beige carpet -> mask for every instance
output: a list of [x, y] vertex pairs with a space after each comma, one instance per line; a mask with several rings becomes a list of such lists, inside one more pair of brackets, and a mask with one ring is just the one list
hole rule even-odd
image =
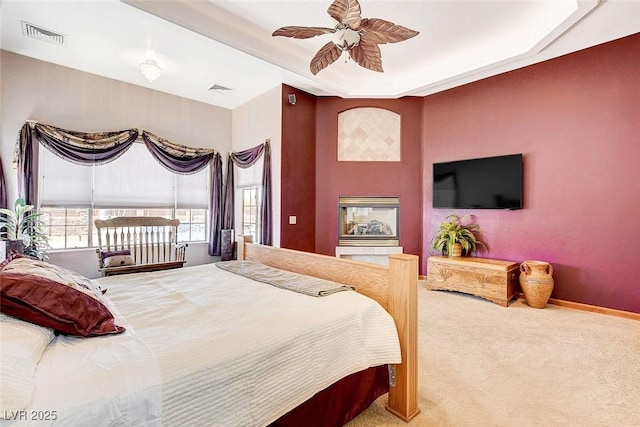
[[[421, 412], [409, 425], [420, 426], [640, 426], [640, 322], [632, 320], [548, 305], [545, 309], [533, 309], [522, 300], [513, 301], [508, 309], [476, 297], [442, 291], [427, 291], [421, 283], [419, 294], [419, 404]], [[407, 425], [385, 412], [386, 394], [350, 423], [348, 427]]]

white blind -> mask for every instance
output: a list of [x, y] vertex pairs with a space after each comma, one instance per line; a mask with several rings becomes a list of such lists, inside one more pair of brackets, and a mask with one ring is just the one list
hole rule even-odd
[[174, 174], [166, 169], [156, 161], [148, 151], [145, 145], [136, 142], [126, 153], [116, 160], [107, 164], [95, 167], [94, 186], [94, 207], [106, 208], [113, 207], [174, 207]]
[[39, 182], [40, 200], [41, 205], [48, 206], [87, 207], [91, 205], [92, 174], [92, 166], [83, 166], [74, 164], [58, 157], [42, 146], [39, 146], [39, 164], [40, 178]]
[[204, 169], [194, 174], [186, 175], [175, 175], [176, 180], [177, 198], [177, 202], [176, 207], [182, 209], [208, 209], [209, 205], [210, 183], [210, 178], [209, 167], [205, 167]]
[[166, 169], [156, 161], [143, 144], [136, 143], [116, 161], [100, 166], [81, 166], [59, 158], [42, 146], [40, 150], [40, 181], [39, 185], [40, 202], [43, 206], [94, 207], [98, 208], [153, 207], [196, 209], [207, 209], [209, 205], [209, 166], [196, 174], [188, 175], [178, 175]]
[[235, 171], [236, 186], [241, 187], [256, 186], [260, 186], [262, 181], [263, 162], [264, 154], [254, 164], [248, 168], [244, 169], [234, 165]]

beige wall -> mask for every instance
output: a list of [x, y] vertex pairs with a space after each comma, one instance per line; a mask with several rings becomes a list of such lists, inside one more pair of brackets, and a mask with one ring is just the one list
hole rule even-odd
[[[145, 129], [180, 144], [198, 147], [210, 147], [219, 150], [225, 159], [232, 146], [232, 111], [83, 72], [78, 71], [4, 51], [0, 51], [1, 69], [0, 73], [1, 113], [0, 127], [1, 137], [0, 153], [7, 181], [9, 205], [17, 196], [17, 184], [12, 162], [14, 146], [19, 130], [26, 120], [30, 119], [64, 128], [89, 132], [94, 131], [118, 130], [136, 127]], [[97, 276], [95, 251], [51, 252], [51, 260], [91, 277]], [[188, 251], [188, 264], [193, 265], [211, 260], [204, 244], [191, 244]], [[237, 121], [244, 120], [241, 114]]]
[[[281, 205], [280, 201], [281, 183], [281, 162], [282, 116], [281, 101], [282, 85], [278, 86], [249, 102], [233, 110], [232, 131], [233, 151], [239, 151], [254, 147], [269, 139], [271, 147], [272, 177], [273, 229], [273, 246], [280, 246], [280, 215]], [[240, 210], [236, 209], [235, 223], [236, 233], [241, 233], [242, 216]], [[241, 191], [236, 190], [235, 206], [242, 206]]]
[[[1, 82], [2, 104], [2, 147], [1, 151], [3, 166], [10, 171], [14, 145], [20, 127], [29, 119], [69, 129], [89, 132], [126, 129], [135, 127], [145, 129], [174, 142], [190, 146], [217, 148], [225, 158], [232, 145], [231, 123], [232, 111], [156, 91], [29, 58], [2, 50]], [[9, 201], [15, 199], [17, 192], [15, 174], [8, 172]]]

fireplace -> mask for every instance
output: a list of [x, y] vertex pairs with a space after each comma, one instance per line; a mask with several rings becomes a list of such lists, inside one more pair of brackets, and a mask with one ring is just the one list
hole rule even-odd
[[338, 246], [399, 246], [399, 197], [340, 197], [338, 208]]

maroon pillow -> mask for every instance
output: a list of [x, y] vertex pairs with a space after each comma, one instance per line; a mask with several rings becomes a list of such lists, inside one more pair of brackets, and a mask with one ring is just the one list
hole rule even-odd
[[86, 337], [120, 333], [125, 331], [125, 328], [116, 324], [114, 317], [108, 307], [109, 302], [94, 282], [78, 273], [41, 261], [28, 258], [16, 258], [4, 267], [0, 273], [0, 311], [29, 322], [55, 329], [63, 333]]

